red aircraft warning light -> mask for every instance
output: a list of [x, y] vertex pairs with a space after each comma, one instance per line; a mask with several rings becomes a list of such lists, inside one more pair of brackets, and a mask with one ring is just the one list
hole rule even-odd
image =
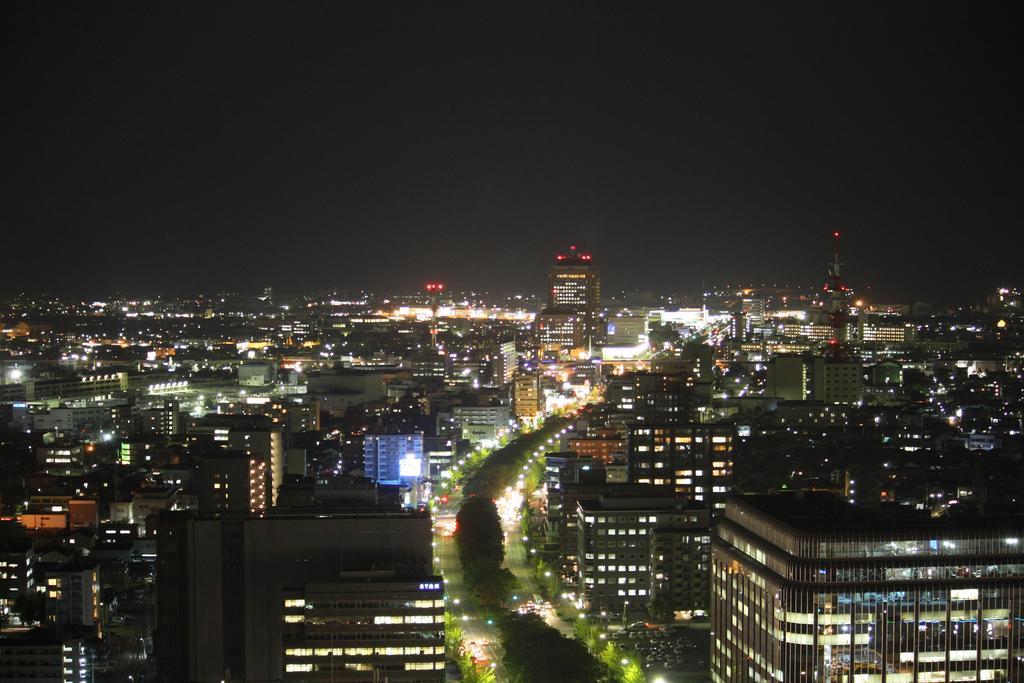
[[426, 283], [425, 288], [426, 292], [439, 292], [444, 290], [444, 283], [431, 283]]

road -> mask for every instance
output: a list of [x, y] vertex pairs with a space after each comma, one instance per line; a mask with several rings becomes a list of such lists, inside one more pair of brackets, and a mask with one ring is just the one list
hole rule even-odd
[[[441, 533], [442, 525], [438, 525], [435, 532], [436, 556], [440, 560], [437, 564], [444, 579], [449, 608], [459, 621], [463, 629], [465, 643], [488, 641], [488, 645], [483, 648], [493, 666], [497, 681], [506, 680], [507, 674], [502, 663], [499, 632], [496, 625], [488, 624], [475, 600], [464, 585], [462, 570], [454, 539]], [[454, 515], [454, 510], [458, 509], [461, 499], [453, 496], [450, 506], [436, 515], [439, 519]]]
[[[521, 538], [518, 526], [513, 529], [507, 529], [506, 554], [506, 565], [514, 575], [521, 585], [526, 596], [541, 595], [541, 589], [534, 577], [532, 567], [527, 559], [525, 546]], [[557, 616], [556, 612], [552, 609], [547, 611], [544, 617], [545, 622], [567, 637], [573, 637], [574, 631], [573, 625]]]
[[[435, 554], [437, 567], [445, 581], [450, 610], [459, 620], [464, 632], [464, 643], [488, 641], [483, 650], [489, 659], [497, 681], [507, 681], [507, 672], [503, 665], [499, 630], [496, 624], [489, 624], [475, 600], [464, 584], [461, 565], [453, 537], [445, 535], [445, 520], [450, 521], [460, 508], [462, 500], [461, 493], [449, 493], [447, 503], [435, 511]], [[502, 525], [506, 535], [506, 565], [517, 579], [522, 587], [523, 599], [541, 593], [532, 572], [520, 534], [518, 520], [513, 514], [502, 515]], [[572, 625], [562, 620], [552, 610], [545, 617], [546, 622], [568, 637], [572, 637], [573, 629]], [[517, 510], [521, 500], [522, 480], [512, 490], [511, 495], [521, 495], [516, 501], [498, 501], [499, 511]], [[540, 443], [533, 456], [541, 459], [550, 444]]]

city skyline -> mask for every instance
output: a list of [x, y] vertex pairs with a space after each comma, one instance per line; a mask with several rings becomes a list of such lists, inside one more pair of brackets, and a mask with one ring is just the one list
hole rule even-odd
[[0, 680], [115, 683], [445, 683], [934, 683], [1019, 680], [1024, 663], [1024, 295], [1017, 112], [1018, 24], [998, 5], [763, 3], [306, 3], [19, 3], [4, 14], [0, 135], [5, 201], [0, 202]]
[[[1021, 146], [1009, 103], [1014, 51], [1010, 24], [991, 8], [962, 8], [957, 12], [907, 4], [868, 14], [851, 9], [789, 6], [736, 10], [649, 6], [633, 13], [605, 4], [579, 14], [557, 7], [519, 14], [488, 8], [338, 5], [272, 10], [272, 6], [208, 7], [199, 19], [159, 8], [25, 7], [11, 13], [6, 71], [16, 105], [4, 109], [5, 183], [11, 196], [0, 214], [8, 255], [0, 276], [0, 287], [75, 294], [124, 288], [125, 281], [164, 292], [247, 288], [254, 280], [291, 291], [326, 288], [412, 289], [431, 277], [459, 283], [459, 289], [518, 290], [542, 276], [547, 264], [531, 257], [575, 242], [586, 245], [603, 263], [607, 289], [683, 290], [718, 281], [814, 282], [820, 279], [830, 230], [843, 230], [853, 285], [887, 300], [969, 303], [1012, 273], [1019, 246], [1019, 172], [1010, 161]], [[41, 284], [33, 275], [39, 258], [53, 264]]]

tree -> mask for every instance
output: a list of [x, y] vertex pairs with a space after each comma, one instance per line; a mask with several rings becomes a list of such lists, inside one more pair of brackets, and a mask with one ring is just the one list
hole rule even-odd
[[503, 532], [495, 504], [491, 499], [480, 496], [475, 496], [467, 500], [460, 509], [456, 517], [455, 539], [467, 586], [471, 589], [485, 610], [495, 611], [505, 604], [515, 585], [514, 575], [501, 566], [504, 558]]
[[499, 622], [505, 654], [504, 663], [510, 674], [511, 680], [517, 683], [590, 683], [601, 680], [602, 666], [588, 651], [582, 643], [565, 637], [545, 623], [535, 615], [508, 614]]

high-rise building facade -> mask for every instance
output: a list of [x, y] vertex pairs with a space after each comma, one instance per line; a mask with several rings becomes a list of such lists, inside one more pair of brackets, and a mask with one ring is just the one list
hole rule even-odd
[[339, 681], [385, 681], [427, 683], [444, 681], [444, 591], [442, 577], [434, 576], [404, 580], [383, 572], [350, 572], [327, 584], [309, 584], [286, 589], [282, 595], [284, 666], [284, 681], [334, 680]]
[[239, 452], [227, 452], [198, 456], [199, 509], [203, 512], [262, 512], [267, 506], [268, 490], [266, 478], [266, 465], [262, 458]]
[[540, 375], [535, 372], [522, 372], [514, 376], [513, 387], [513, 414], [518, 418], [533, 419], [544, 411], [544, 396], [541, 390]]
[[1024, 673], [1024, 630], [1018, 627], [1024, 619], [1024, 523], [1016, 519], [939, 520], [894, 512], [880, 513], [857, 508], [830, 493], [794, 493], [769, 496], [743, 496], [731, 500], [712, 541], [712, 591], [711, 664], [713, 681], [766, 681], [821, 683], [933, 683], [941, 681], [1018, 681]]
[[549, 272], [549, 286], [548, 309], [552, 312], [563, 312], [578, 325], [580, 341], [585, 349], [592, 349], [598, 335], [598, 311], [600, 303], [600, 280], [598, 270], [593, 264], [591, 254], [578, 251], [573, 245], [567, 254], [558, 254], [554, 263]]
[[518, 364], [518, 353], [516, 347], [516, 343], [513, 339], [512, 341], [504, 341], [495, 345], [492, 351], [493, 364], [492, 369], [492, 380], [495, 384], [502, 385], [506, 385], [511, 382]]
[[633, 614], [646, 612], [649, 604], [658, 594], [669, 612], [705, 608], [708, 569], [709, 517], [707, 509], [676, 497], [668, 491], [660, 493], [651, 486], [648, 491], [637, 493], [614, 493], [612, 487], [591, 500], [578, 500], [576, 517], [578, 538], [577, 555], [579, 566], [578, 581], [585, 608], [592, 613]]
[[658, 425], [631, 425], [628, 432], [628, 456], [631, 482], [641, 484], [651, 484], [668, 488], [686, 499], [703, 503], [718, 517], [725, 508], [725, 502], [732, 490], [734, 451], [736, 437], [735, 428], [728, 426], [662, 424]]
[[335, 513], [319, 510], [314, 513], [274, 513], [263, 517], [223, 514], [204, 516], [178, 512], [161, 515], [157, 536], [157, 625], [155, 641], [159, 681], [213, 683], [224, 681], [330, 680], [375, 683], [383, 680], [426, 683], [444, 680], [438, 667], [444, 640], [442, 581], [433, 573], [431, 521], [428, 513], [376, 511]]

